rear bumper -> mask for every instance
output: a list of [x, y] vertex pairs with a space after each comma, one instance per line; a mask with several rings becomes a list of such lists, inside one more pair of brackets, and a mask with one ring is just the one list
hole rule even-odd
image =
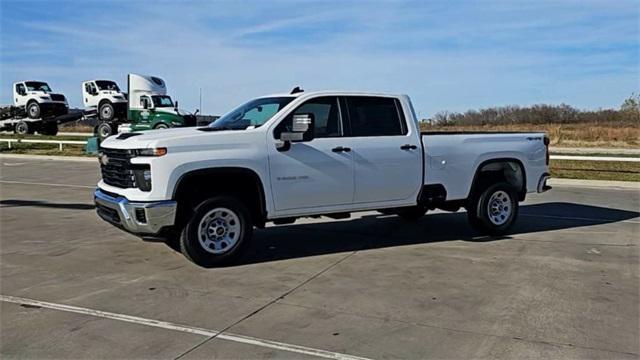
[[138, 235], [156, 235], [160, 233], [162, 229], [174, 225], [177, 205], [176, 201], [136, 202], [131, 202], [123, 197], [115, 197], [96, 188], [94, 195], [94, 200], [98, 216], [104, 220], [128, 232]]
[[543, 193], [553, 188], [547, 184], [547, 182], [550, 178], [550, 174], [548, 173], [544, 173], [540, 178], [538, 183], [537, 190], [538, 193]]

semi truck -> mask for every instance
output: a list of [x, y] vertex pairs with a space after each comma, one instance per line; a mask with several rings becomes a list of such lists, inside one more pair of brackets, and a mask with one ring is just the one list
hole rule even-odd
[[[103, 139], [117, 132], [126, 132], [189, 126], [196, 126], [196, 116], [190, 113], [178, 108], [178, 101], [174, 102], [167, 92], [166, 82], [159, 77], [134, 74], [129, 74], [127, 80], [128, 94], [121, 93], [115, 82], [102, 80], [107, 89], [101, 91], [96, 80], [83, 83], [83, 95], [87, 90], [84, 84], [95, 84], [98, 93], [95, 99], [86, 102], [85, 109], [90, 110], [95, 104], [99, 122], [95, 129], [98, 136]], [[122, 109], [126, 103], [126, 109]], [[127, 98], [124, 102], [122, 98]], [[126, 116], [121, 115], [126, 112]], [[91, 85], [89, 90], [93, 89]]]
[[377, 210], [385, 214], [395, 214], [408, 221], [416, 221], [432, 208], [455, 212], [464, 207], [471, 226], [481, 234], [498, 235], [508, 232], [516, 221], [520, 202], [529, 194], [549, 191], [549, 138], [541, 132], [486, 133], [470, 132], [421, 132], [410, 98], [405, 95], [339, 91], [295, 92], [252, 99], [229, 112], [208, 126], [152, 132], [133, 132], [108, 138], [101, 145], [99, 156], [102, 177], [94, 194], [97, 215], [104, 220], [139, 237], [178, 238], [182, 253], [191, 261], [205, 267], [231, 264], [246, 250], [255, 228], [263, 228], [267, 222], [286, 224], [307, 216], [349, 217], [352, 212]]

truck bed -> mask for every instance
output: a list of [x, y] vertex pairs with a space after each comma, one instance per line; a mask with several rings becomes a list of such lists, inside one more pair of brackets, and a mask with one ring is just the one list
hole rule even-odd
[[546, 147], [544, 143], [545, 134], [540, 132], [480, 132], [476, 131], [448, 132], [441, 132], [421, 132], [421, 139], [425, 153], [424, 160], [424, 185], [436, 185], [440, 184], [445, 187], [448, 200], [464, 199], [468, 196], [476, 171], [489, 161], [508, 160], [521, 164], [524, 172], [524, 163], [527, 167], [525, 174], [527, 192], [536, 191], [539, 179], [546, 170]]

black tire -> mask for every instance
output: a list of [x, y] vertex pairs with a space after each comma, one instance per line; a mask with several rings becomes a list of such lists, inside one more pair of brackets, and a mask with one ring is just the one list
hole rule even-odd
[[163, 123], [157, 123], [159, 124], [155, 125], [154, 129], [160, 130], [164, 129], [168, 129], [170, 127], [167, 124]]
[[113, 128], [111, 124], [106, 122], [102, 122], [97, 126], [96, 130], [96, 134], [99, 139], [102, 140], [114, 134]]
[[417, 221], [423, 217], [426, 213], [427, 210], [425, 208], [416, 206], [408, 209], [403, 210], [397, 213], [403, 220], [413, 222]]
[[41, 116], [41, 110], [40, 105], [35, 101], [33, 101], [28, 104], [27, 105], [26, 111], [29, 118], [34, 119], [39, 119]]
[[115, 110], [113, 106], [110, 102], [106, 101], [100, 105], [100, 106], [98, 110], [98, 116], [101, 121], [103, 121], [107, 122], [113, 120], [115, 116]]
[[482, 234], [491, 235], [504, 235], [513, 225], [517, 217], [519, 209], [518, 197], [516, 189], [511, 185], [504, 182], [500, 182], [487, 187], [471, 199], [470, 203], [467, 207], [467, 213], [469, 222], [474, 229]]
[[[252, 237], [253, 228], [250, 213], [245, 204], [236, 198], [225, 196], [216, 196], [201, 203], [197, 206], [181, 234], [180, 241], [180, 248], [183, 255], [192, 262], [203, 267], [214, 267], [232, 264], [246, 249]], [[222, 227], [225, 235], [229, 234], [230, 238], [237, 234], [237, 240], [227, 241], [227, 237], [218, 232]], [[223, 224], [215, 224], [224, 216], [225, 212], [228, 216], [228, 220]], [[222, 240], [211, 240], [211, 234], [220, 236]], [[235, 228], [233, 222], [240, 222]], [[223, 246], [226, 240], [228, 245]], [[208, 235], [203, 233], [209, 231]]]
[[14, 127], [14, 133], [18, 135], [22, 135], [31, 134], [33, 133], [33, 127], [29, 122], [23, 121], [19, 121]]
[[44, 124], [43, 124], [39, 132], [44, 135], [54, 136], [57, 135], [59, 129], [57, 123], [53, 122], [49, 122]]

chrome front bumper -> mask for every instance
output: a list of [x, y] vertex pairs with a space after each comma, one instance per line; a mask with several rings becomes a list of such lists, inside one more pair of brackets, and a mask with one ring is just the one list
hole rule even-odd
[[177, 203], [173, 201], [139, 202], [131, 202], [123, 197], [114, 197], [96, 188], [94, 195], [94, 200], [98, 216], [104, 220], [131, 233], [142, 235], [158, 234], [162, 228], [174, 225], [176, 213]]

